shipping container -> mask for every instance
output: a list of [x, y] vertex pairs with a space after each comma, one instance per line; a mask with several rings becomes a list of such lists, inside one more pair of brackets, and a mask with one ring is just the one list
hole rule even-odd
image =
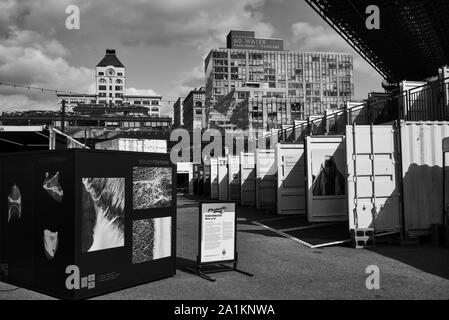
[[206, 159], [204, 163], [204, 174], [203, 181], [204, 181], [203, 185], [203, 189], [204, 197], [209, 198], [210, 198], [210, 190], [211, 186], [210, 173], [210, 158], [208, 159]]
[[[444, 221], [444, 225], [447, 229], [449, 226], [449, 138], [445, 138], [443, 141], [443, 191], [442, 189], [443, 203], [444, 207], [443, 208]], [[447, 235], [446, 238], [447, 239]]]
[[211, 158], [210, 161], [210, 198], [216, 200], [219, 198], [218, 179], [218, 159], [216, 158]]
[[241, 182], [240, 181], [240, 158], [241, 157], [237, 156], [228, 155], [228, 165], [229, 187], [229, 200], [231, 201], [235, 201], [236, 203], [240, 203], [241, 192], [240, 189]]
[[109, 150], [124, 151], [139, 152], [162, 153], [167, 153], [167, 140], [157, 139], [137, 139], [121, 138], [109, 140], [95, 144], [95, 149], [100, 150]]
[[402, 228], [401, 217], [400, 177], [398, 163], [397, 133], [392, 125], [377, 126], [368, 126], [347, 126], [346, 137], [346, 142], [348, 177], [348, 208], [350, 229], [367, 228], [374, 228], [376, 233], [393, 232], [401, 232]]
[[308, 218], [309, 222], [322, 222], [345, 221], [348, 219], [347, 207], [346, 184], [346, 174], [347, 168], [345, 149], [345, 136], [310, 136], [306, 138], [306, 145], [307, 208]]
[[189, 194], [193, 195], [194, 191], [194, 180], [193, 163], [189, 162], [179, 162], [178, 161], [177, 166], [178, 182], [182, 177], [182, 181], [185, 181], [187, 190]]
[[243, 153], [243, 151], [240, 155], [240, 159], [241, 185], [240, 189], [241, 193], [241, 202], [240, 202], [242, 206], [247, 206], [256, 207], [256, 181], [255, 158], [254, 153]]
[[442, 145], [443, 139], [449, 137], [449, 122], [402, 122], [400, 130], [401, 134], [402, 164], [402, 169], [404, 196], [404, 219], [405, 229], [408, 236], [424, 235], [429, 234], [431, 224], [439, 224], [443, 223], [443, 162]]
[[277, 182], [276, 173], [275, 150], [261, 149], [256, 149], [255, 154], [256, 180], [256, 208], [259, 209], [271, 210], [276, 211], [276, 196]]
[[73, 149], [65, 151], [47, 151], [4, 154], [0, 160], [0, 170], [3, 174], [0, 183], [0, 198], [6, 200], [0, 207], [0, 259], [1, 263], [0, 281], [60, 298], [71, 299], [84, 299], [171, 276], [176, 273], [176, 171], [167, 154], [157, 154]]
[[276, 151], [277, 185], [277, 213], [281, 215], [288, 214], [295, 214], [306, 215], [306, 198], [304, 158], [304, 144], [277, 144]]
[[223, 157], [218, 157], [218, 189], [218, 199], [220, 200], [227, 201], [229, 197], [229, 183], [228, 166], [228, 162], [227, 158]]

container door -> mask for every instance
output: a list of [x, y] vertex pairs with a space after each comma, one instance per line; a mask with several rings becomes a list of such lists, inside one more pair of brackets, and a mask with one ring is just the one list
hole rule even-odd
[[256, 189], [255, 191], [256, 185], [255, 162], [254, 153], [241, 153], [240, 157], [241, 179], [241, 206], [251, 206], [255, 207], [256, 199]]
[[346, 132], [346, 144], [348, 164], [348, 183], [349, 223], [350, 229], [361, 228], [374, 228], [377, 233], [401, 231], [400, 209], [400, 194], [397, 182], [397, 169], [396, 165], [395, 144], [396, 135], [392, 126], [347, 126]]
[[324, 222], [345, 221], [348, 219], [347, 208], [346, 183], [346, 167], [345, 140], [343, 136], [323, 136], [319, 137], [306, 137], [307, 161], [307, 176], [308, 200], [307, 204], [308, 218], [309, 222]]
[[229, 181], [229, 200], [234, 201], [235, 201], [240, 204], [240, 158], [237, 156], [233, 156], [229, 155], [228, 158]]
[[210, 161], [210, 198], [213, 199], [218, 199], [218, 162], [217, 158], [211, 158]]
[[218, 158], [218, 186], [219, 200], [223, 200], [227, 201], [228, 199], [228, 191], [229, 185], [228, 178], [228, 174], [227, 159], [225, 158]]
[[306, 214], [306, 196], [305, 179], [304, 156], [304, 144], [277, 144], [276, 150], [277, 184], [277, 214]]
[[449, 137], [449, 122], [403, 122], [401, 128], [402, 169], [404, 200], [404, 211], [405, 215], [404, 220], [405, 228], [408, 236], [415, 236], [428, 235], [432, 224], [443, 224], [443, 218], [443, 164], [442, 143], [445, 138]]
[[261, 209], [276, 210], [276, 191], [277, 187], [276, 178], [275, 150], [256, 149], [255, 157], [256, 169], [256, 205], [257, 209]]

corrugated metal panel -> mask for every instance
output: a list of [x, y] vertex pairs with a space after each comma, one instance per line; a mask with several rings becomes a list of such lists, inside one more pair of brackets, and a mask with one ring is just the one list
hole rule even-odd
[[275, 150], [260, 149], [256, 149], [255, 155], [256, 177], [256, 205], [257, 209], [276, 210], [276, 190], [277, 188], [276, 175]]
[[211, 158], [210, 161], [210, 198], [213, 199], [218, 199], [218, 159], [216, 158]]
[[227, 158], [219, 157], [218, 160], [218, 199], [221, 200], [228, 200], [228, 191], [229, 185], [228, 179], [229, 181], [228, 175]]
[[189, 194], [193, 194], [194, 190], [194, 182], [193, 167], [193, 163], [189, 162], [178, 162], [177, 165], [177, 173], [179, 174], [181, 173], [190, 175], [189, 176]]
[[449, 122], [404, 122], [401, 126], [402, 167], [403, 171], [404, 204], [405, 220], [405, 228], [411, 237], [416, 234], [428, 233], [431, 224], [443, 222], [443, 167], [442, 142], [444, 138], [449, 137]]
[[228, 164], [229, 186], [229, 200], [234, 201], [238, 203], [240, 203], [241, 192], [240, 191], [240, 157], [238, 156], [234, 156], [228, 155]]
[[347, 126], [346, 145], [348, 164], [348, 201], [349, 223], [350, 229], [361, 228], [375, 228], [377, 233], [401, 231], [401, 201], [398, 180], [397, 156], [396, 133], [393, 126]]
[[255, 207], [256, 203], [256, 183], [255, 162], [255, 158], [254, 153], [243, 153], [243, 151], [240, 155], [240, 161], [241, 183], [241, 206], [251, 206]]
[[277, 185], [277, 214], [306, 214], [306, 199], [304, 157], [304, 144], [278, 144], [276, 148]]
[[310, 137], [306, 137], [307, 185], [307, 206], [308, 220], [311, 222], [321, 222], [344, 221], [348, 219], [347, 208], [346, 185], [346, 167], [345, 138], [342, 136], [314, 136]]

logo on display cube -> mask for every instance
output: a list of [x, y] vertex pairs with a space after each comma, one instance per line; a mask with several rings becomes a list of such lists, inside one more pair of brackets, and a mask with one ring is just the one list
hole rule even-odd
[[95, 274], [91, 274], [87, 276], [81, 277], [79, 267], [78, 267], [74, 265], [71, 265], [66, 268], [65, 273], [68, 274], [67, 279], [66, 277], [65, 285], [68, 290], [77, 290], [85, 288], [90, 289], [94, 289], [95, 287]]

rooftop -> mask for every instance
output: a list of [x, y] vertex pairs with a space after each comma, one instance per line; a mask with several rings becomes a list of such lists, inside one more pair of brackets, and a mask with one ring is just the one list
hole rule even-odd
[[116, 55], [116, 50], [112, 49], [108, 49], [107, 48], [105, 57], [97, 64], [97, 67], [103, 67], [112, 66], [120, 68], [124, 68], [124, 66], [120, 61]]

